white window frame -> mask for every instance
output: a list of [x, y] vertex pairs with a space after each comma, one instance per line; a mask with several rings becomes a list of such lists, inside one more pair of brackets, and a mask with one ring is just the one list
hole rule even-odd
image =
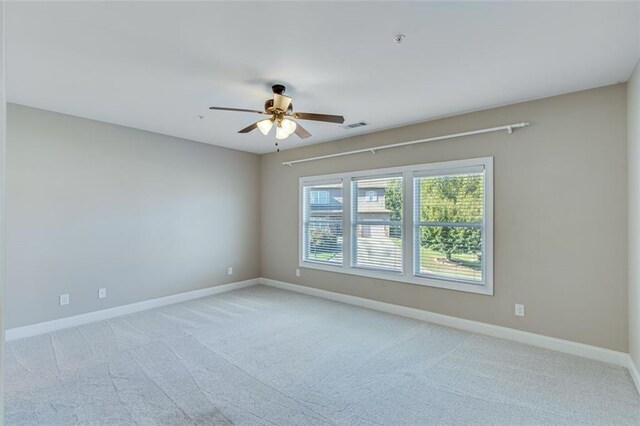
[[[358, 171], [299, 178], [299, 267], [367, 277], [372, 278], [487, 295], [494, 295], [493, 276], [493, 157], [479, 158], [369, 170]], [[484, 190], [483, 221], [484, 225], [483, 240], [483, 282], [474, 282], [431, 276], [415, 276], [416, 254], [414, 250], [415, 234], [413, 200], [414, 202], [414, 177], [432, 175], [467, 173], [484, 169]], [[403, 269], [401, 273], [378, 270], [370, 270], [352, 266], [351, 253], [352, 245], [351, 224], [352, 199], [351, 194], [351, 182], [353, 178], [381, 175], [403, 174]], [[303, 222], [304, 218], [303, 190], [305, 185], [318, 184], [342, 178], [343, 192], [342, 212], [343, 218], [343, 265], [336, 265], [304, 260]]]

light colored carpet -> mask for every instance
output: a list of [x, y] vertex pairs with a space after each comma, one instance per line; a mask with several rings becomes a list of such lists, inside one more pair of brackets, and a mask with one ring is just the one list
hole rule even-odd
[[541, 349], [262, 286], [258, 286], [9, 343], [6, 349], [6, 421], [8, 425], [53, 424], [145, 424], [265, 424], [288, 425], [325, 424], [356, 425], [498, 424], [503, 425], [536, 424], [640, 424], [640, 398], [626, 369]]

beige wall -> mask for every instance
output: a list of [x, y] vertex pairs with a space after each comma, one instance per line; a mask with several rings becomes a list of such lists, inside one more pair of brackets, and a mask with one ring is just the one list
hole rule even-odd
[[[265, 277], [514, 328], [626, 352], [628, 348], [627, 257], [627, 201], [626, 88], [624, 84], [591, 90], [474, 113], [262, 156], [261, 161], [261, 186], [262, 273]], [[303, 176], [478, 157], [495, 156], [495, 296], [487, 296], [308, 269], [303, 269], [301, 278], [295, 276], [298, 254], [298, 177]], [[371, 154], [361, 154], [285, 167], [282, 161], [530, 120], [532, 126], [509, 135], [505, 132], [430, 143]], [[514, 303], [526, 304], [526, 318], [514, 317]]]
[[628, 214], [629, 218], [629, 300], [629, 352], [636, 367], [640, 372], [640, 63], [639, 63], [627, 85], [628, 117], [628, 136], [629, 208]]
[[[7, 166], [7, 258], [6, 325], [10, 328], [255, 277], [259, 277], [259, 156], [251, 154], [85, 119], [10, 104], [8, 109]], [[58, 295], [70, 293], [70, 305], [58, 307]], [[98, 301], [96, 290], [101, 287], [108, 288], [108, 297]], [[227, 276], [227, 266], [234, 266], [234, 276]]]

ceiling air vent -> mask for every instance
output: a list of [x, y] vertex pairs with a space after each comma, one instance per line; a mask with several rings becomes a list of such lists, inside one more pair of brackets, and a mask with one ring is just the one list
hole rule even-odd
[[343, 126], [343, 128], [348, 129], [352, 129], [361, 127], [369, 125], [370, 124], [364, 121], [360, 121], [362, 122], [358, 122], [349, 124]]

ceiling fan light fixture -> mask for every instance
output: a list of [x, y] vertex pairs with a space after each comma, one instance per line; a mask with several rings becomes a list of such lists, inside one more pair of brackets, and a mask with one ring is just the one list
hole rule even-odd
[[273, 120], [271, 119], [266, 119], [260, 121], [256, 123], [259, 130], [263, 135], [267, 135], [270, 131], [273, 125]]
[[286, 139], [290, 134], [291, 133], [288, 133], [286, 129], [279, 123], [276, 128], [276, 138], [280, 140]]
[[298, 124], [294, 121], [289, 119], [283, 119], [281, 123], [282, 128], [286, 131], [288, 135], [290, 135], [294, 133]]

